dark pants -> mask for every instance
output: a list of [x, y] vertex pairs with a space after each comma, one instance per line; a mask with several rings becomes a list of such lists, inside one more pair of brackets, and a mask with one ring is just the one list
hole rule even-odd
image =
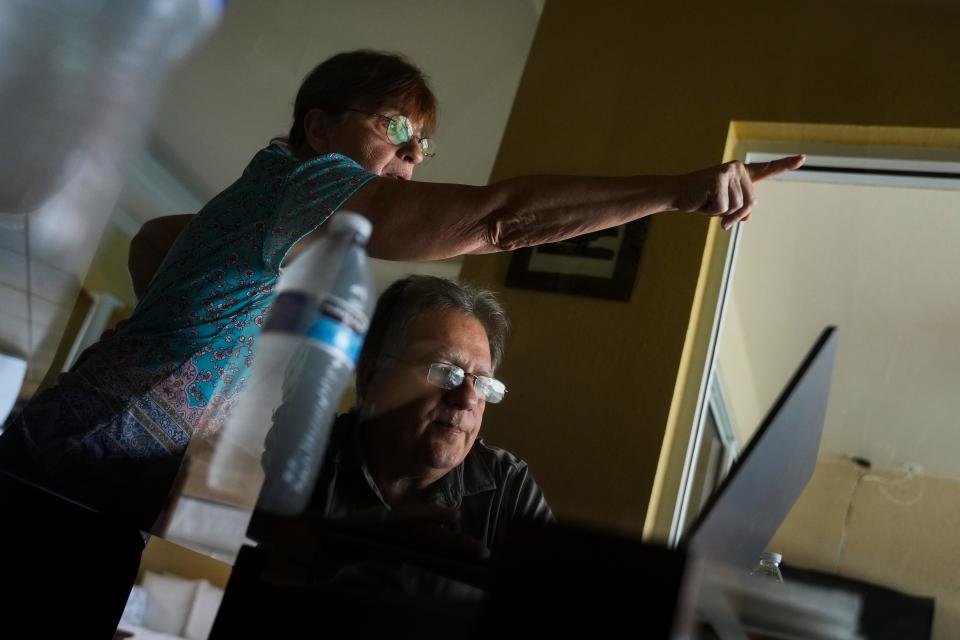
[[64, 637], [95, 640], [112, 638], [137, 574], [145, 541], [137, 528], [108, 518], [23, 481], [23, 477], [44, 485], [43, 473], [31, 467], [21, 436], [15, 428], [0, 434], [0, 637]]

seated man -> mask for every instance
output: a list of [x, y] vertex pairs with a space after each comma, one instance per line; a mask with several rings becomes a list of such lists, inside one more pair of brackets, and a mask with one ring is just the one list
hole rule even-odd
[[357, 408], [337, 419], [309, 510], [311, 514], [335, 518], [410, 513], [411, 505], [432, 505], [456, 514], [447, 530], [473, 539], [485, 549], [496, 552], [510, 523], [520, 520], [552, 521], [552, 513], [524, 461], [478, 439], [486, 404], [501, 402], [506, 391], [503, 384], [492, 376], [501, 359], [508, 325], [505, 313], [491, 292], [436, 277], [412, 276], [394, 283], [380, 296], [357, 366]]

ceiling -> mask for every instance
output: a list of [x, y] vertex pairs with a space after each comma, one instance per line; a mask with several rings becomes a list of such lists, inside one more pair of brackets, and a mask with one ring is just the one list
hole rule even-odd
[[404, 53], [425, 71], [438, 98], [441, 114], [436, 136], [439, 156], [416, 172], [419, 180], [481, 184], [487, 183], [538, 21], [541, 2], [509, 0], [492, 0], [480, 3], [421, 0], [399, 4], [382, 0], [350, 3], [302, 0], [268, 3], [252, 0], [234, 0], [228, 3], [223, 22], [210, 39], [174, 75], [154, 127], [154, 142], [177, 172], [206, 200], [234, 181], [253, 155], [273, 137], [287, 132], [291, 123], [293, 99], [302, 80], [313, 67], [335, 53], [366, 47]]
[[858, 456], [870, 460], [876, 468], [902, 473], [910, 464], [916, 473], [960, 480], [960, 417], [960, 340], [956, 334], [960, 323], [960, 253], [955, 246], [960, 234], [960, 191], [787, 181], [760, 184], [763, 207], [743, 228], [718, 355], [721, 378], [738, 431], [749, 433], [757, 426], [825, 325], [832, 324], [839, 328], [839, 349], [820, 456]]

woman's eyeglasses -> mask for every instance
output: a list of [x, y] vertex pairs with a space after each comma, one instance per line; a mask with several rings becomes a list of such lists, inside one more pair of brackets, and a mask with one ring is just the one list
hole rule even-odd
[[425, 160], [436, 155], [436, 144], [431, 138], [423, 137], [417, 137], [414, 133], [413, 125], [409, 118], [401, 114], [391, 116], [350, 108], [344, 108], [347, 110], [379, 118], [386, 122], [386, 137], [391, 143], [399, 146], [405, 144], [411, 140], [416, 139], [421, 149]]

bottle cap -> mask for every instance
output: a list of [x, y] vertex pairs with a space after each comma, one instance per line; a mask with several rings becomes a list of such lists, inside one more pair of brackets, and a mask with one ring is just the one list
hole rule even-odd
[[357, 241], [365, 244], [369, 238], [372, 231], [372, 223], [365, 217], [357, 213], [341, 210], [333, 215], [330, 224], [330, 232], [332, 233], [349, 231], [353, 233]]
[[760, 556], [761, 560], [766, 560], [775, 563], [779, 565], [782, 560], [782, 554], [775, 552], [762, 552]]

